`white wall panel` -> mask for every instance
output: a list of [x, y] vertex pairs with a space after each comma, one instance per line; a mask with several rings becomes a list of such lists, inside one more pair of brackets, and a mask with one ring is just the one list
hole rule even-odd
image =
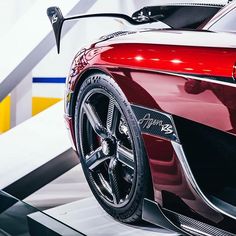
[[[89, 43], [103, 35], [122, 29], [122, 24], [115, 20], [111, 18], [103, 18], [105, 19], [97, 18], [90, 19], [83, 19], [79, 20], [75, 27], [64, 37], [61, 43], [61, 52], [59, 56], [57, 54], [55, 46], [49, 53], [47, 57], [40, 62], [33, 72], [34, 76], [59, 77], [63, 76], [67, 76], [69, 71], [70, 65], [74, 56], [80, 48], [89, 45]], [[89, 13], [106, 12], [121, 12], [120, 7], [120, 0], [114, 0], [112, 1], [108, 0], [98, 0], [96, 4], [89, 10]], [[69, 25], [69, 22], [64, 23]]]
[[[14, 0], [0, 1], [0, 2], [0, 25], [2, 29], [2, 34], [0, 34], [0, 41], [3, 43], [0, 46], [1, 51], [8, 57], [12, 57], [12, 61], [16, 61], [16, 57], [21, 53], [21, 48], [24, 43], [30, 44], [33, 37], [37, 37], [37, 34], [32, 32], [36, 26], [38, 33], [44, 32], [46, 28], [50, 27], [50, 25], [46, 15], [46, 8], [52, 5], [60, 5], [63, 13], [67, 11], [66, 6], [68, 4], [73, 0]], [[88, 45], [91, 39], [96, 39], [102, 35], [116, 31], [121, 30], [123, 27], [118, 21], [110, 18], [99, 19], [93, 18], [95, 19], [86, 19], [80, 20], [74, 28], [66, 35], [62, 41], [61, 50], [61, 54], [57, 55], [55, 46], [49, 53], [33, 70], [33, 76], [38, 77], [63, 77], [67, 76], [72, 59], [78, 50], [85, 45]], [[135, 11], [147, 5], [164, 4], [172, 2], [176, 2], [176, 0], [106, 0], [97, 0], [97, 2], [89, 11], [90, 13], [101, 12], [122, 12], [130, 15]], [[32, 16], [32, 24], [27, 24], [29, 28], [31, 25], [32, 29], [25, 38], [25, 42], [20, 41], [16, 34], [14, 41], [8, 42], [3, 40], [5, 33], [11, 29], [13, 25], [19, 25], [19, 18], [21, 22], [25, 14], [36, 6], [39, 2], [43, 2], [43, 7], [38, 8], [38, 16]], [[178, 0], [178, 2], [214, 2], [211, 0], [198, 1], [190, 0]], [[18, 45], [17, 52], [13, 51], [11, 45], [8, 43]], [[215, 0], [214, 3], [226, 3], [228, 0]], [[8, 65], [2, 65], [0, 68], [2, 74]], [[27, 32], [19, 27], [18, 32], [19, 36], [23, 32]], [[46, 93], [50, 92], [51, 87], [45, 85]], [[40, 17], [41, 21], [37, 19]]]
[[30, 10], [30, 9], [37, 0], [4, 0], [0, 1], [0, 20], [1, 32], [0, 37], [4, 35], [8, 30], [10, 30], [13, 25], [18, 21], [20, 17]]

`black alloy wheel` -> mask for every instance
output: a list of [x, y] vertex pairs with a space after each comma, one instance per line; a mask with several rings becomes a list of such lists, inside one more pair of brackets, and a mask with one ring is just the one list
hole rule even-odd
[[130, 106], [122, 91], [111, 77], [104, 74], [94, 74], [89, 77], [83, 82], [78, 95], [75, 110], [75, 129], [77, 148], [85, 175], [92, 191], [98, 201], [105, 210], [114, 217], [124, 222], [134, 222], [141, 219], [141, 214], [142, 204], [144, 197], [150, 197], [151, 190], [149, 169], [139, 128], [137, 122]]

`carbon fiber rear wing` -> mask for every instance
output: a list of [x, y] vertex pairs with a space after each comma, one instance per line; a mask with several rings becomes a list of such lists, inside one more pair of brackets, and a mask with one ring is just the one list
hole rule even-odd
[[144, 22], [140, 22], [124, 14], [114, 13], [107, 13], [89, 14], [73, 16], [65, 18], [64, 17], [59, 7], [51, 7], [47, 9], [47, 14], [49, 18], [52, 25], [55, 36], [57, 48], [58, 53], [60, 53], [60, 46], [61, 32], [63, 24], [65, 21], [77, 19], [95, 17], [105, 17], [120, 18], [127, 21], [129, 23], [133, 25], [138, 25], [146, 23], [150, 23], [154, 21], [150, 18], [148, 19]]
[[173, 29], [197, 29], [205, 20], [209, 19], [219, 11], [224, 5], [208, 4], [194, 4], [190, 3], [188, 4], [172, 4], [166, 5], [148, 6], [141, 9], [135, 12], [131, 17], [127, 15], [118, 13], [104, 13], [90, 14], [78, 15], [64, 18], [61, 10], [57, 7], [51, 7], [47, 9], [47, 14], [49, 18], [53, 28], [55, 36], [58, 53], [60, 52], [60, 42], [62, 26], [65, 21], [85, 18], [98, 17], [105, 17], [118, 18], [122, 19], [126, 21], [132, 25], [140, 25], [148, 23], [156, 22], [160, 21], [165, 24], [169, 27]]

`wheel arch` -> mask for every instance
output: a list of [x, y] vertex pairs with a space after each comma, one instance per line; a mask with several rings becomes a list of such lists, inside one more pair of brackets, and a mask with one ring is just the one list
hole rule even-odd
[[[131, 106], [130, 108], [129, 104], [126, 99], [122, 99], [122, 93], [118, 93], [122, 90], [118, 88], [118, 86], [113, 82], [109, 83], [111, 82], [109, 80], [113, 81], [113, 76], [108, 73], [104, 72], [104, 70], [92, 69], [90, 69], [86, 71], [77, 78], [76, 82], [76, 86], [74, 86], [74, 93], [73, 98], [75, 99], [74, 104], [76, 101], [76, 105], [77, 106], [73, 107], [75, 115], [74, 114], [75, 120], [77, 120], [79, 112], [83, 109], [82, 102], [83, 102], [85, 97], [88, 98], [85, 96], [91, 93], [94, 88], [97, 89], [101, 87], [97, 87], [99, 86], [103, 86], [100, 88], [103, 88], [108, 91], [113, 91], [111, 90], [116, 89], [116, 93], [113, 93], [115, 99], [117, 96], [118, 102], [120, 99], [121, 103], [128, 109], [122, 109], [122, 111], [126, 111], [126, 115], [130, 115], [132, 121], [131, 124], [135, 124], [134, 115], [132, 115]], [[149, 163], [143, 158], [141, 158], [143, 164], [144, 162], [143, 166], [145, 166], [144, 170], [150, 169], [148, 168], [147, 168]], [[78, 127], [79, 127], [83, 126], [81, 124], [78, 126], [76, 125], [76, 121], [74, 121], [75, 127], [77, 127], [76, 135], [77, 134], [78, 136]], [[139, 139], [135, 136], [138, 141], [139, 146], [137, 147], [143, 147], [142, 144]], [[147, 193], [149, 196], [149, 191], [153, 191], [153, 188], [147, 188]], [[143, 177], [144, 175], [145, 182], [146, 184], [147, 178], [148, 180], [147, 175], [142, 174]], [[146, 188], [147, 184], [144, 185], [140, 184], [136, 186], [145, 186], [142, 188]], [[143, 204], [139, 203], [138, 204], [138, 209], [142, 209], [139, 207]], [[135, 130], [137, 131], [139, 130], [136, 123], [136, 127]], [[103, 78], [99, 79], [99, 73]], [[101, 103], [97, 103], [98, 107], [99, 107]], [[138, 167], [141, 168], [142, 164], [141, 166], [139, 163]], [[144, 173], [140, 171], [136, 173]], [[134, 131], [133, 134], [134, 134], [138, 133]], [[94, 83], [90, 82], [94, 80]], [[80, 150], [80, 148], [77, 149]], [[88, 77], [88, 82], [87, 80]], [[90, 86], [89, 88], [87, 87]], [[84, 119], [79, 119], [82, 120]], [[78, 144], [77, 147], [79, 146]]]
[[[78, 95], [81, 86], [85, 80], [87, 78], [91, 75], [97, 73], [101, 73], [110, 76], [118, 85], [119, 86], [126, 97], [130, 104], [135, 104], [150, 108], [154, 108], [158, 110], [162, 110], [161, 109], [158, 104], [155, 100], [150, 93], [132, 79], [134, 78], [130, 77], [129, 73], [126, 73], [124, 68], [120, 68], [115, 72], [106, 68], [90, 67], [83, 71], [77, 78], [74, 86], [74, 90], [72, 99], [71, 104], [71, 108], [72, 108], [71, 112], [72, 117], [74, 117], [75, 111], [76, 99]], [[145, 97], [145, 99], [142, 98]], [[122, 73], [123, 75], [120, 74]]]
[[[74, 118], [76, 103], [77, 97], [80, 89], [83, 83], [90, 75], [98, 73], [101, 73], [111, 77], [118, 85], [121, 89], [127, 99], [131, 104], [134, 103], [137, 98], [138, 104], [141, 103], [140, 97], [141, 97], [139, 93], [137, 93], [137, 90], [140, 91], [142, 90], [143, 94], [144, 92], [149, 103], [150, 104], [154, 105], [155, 103], [154, 99], [153, 99], [149, 93], [140, 86], [137, 84], [135, 84], [135, 88], [134, 88], [136, 92], [131, 94], [135, 94], [135, 96], [130, 96], [131, 93], [125, 89], [126, 85], [121, 81], [118, 74], [110, 72], [110, 71], [105, 68], [99, 68], [93, 67], [95, 68], [89, 68], [82, 73], [76, 80], [76, 83], [74, 89], [74, 93], [71, 103], [72, 101], [72, 110], [73, 128], [73, 132], [75, 136]], [[151, 170], [150, 165], [150, 163], [146, 149], [147, 148], [144, 141], [143, 139], [144, 150], [145, 149], [148, 160], [149, 172], [152, 183], [151, 185], [152, 189], [150, 189], [150, 193], [153, 197], [149, 199], [152, 200], [154, 199], [154, 189]], [[126, 75], [125, 81], [129, 81], [129, 85], [132, 86], [133, 80], [127, 76]]]
[[76, 83], [74, 89], [74, 93], [73, 98], [71, 102], [72, 102], [72, 117], [74, 117], [75, 112], [75, 108], [77, 96], [79, 92], [79, 90], [81, 86], [85, 80], [87, 78], [91, 75], [97, 73], [99, 73], [108, 74], [106, 73], [102, 70], [97, 68], [90, 68], [85, 71], [76, 79]]

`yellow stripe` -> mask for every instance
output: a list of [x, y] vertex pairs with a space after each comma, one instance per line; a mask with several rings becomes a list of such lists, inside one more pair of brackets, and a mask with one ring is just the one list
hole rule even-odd
[[0, 103], [0, 134], [10, 129], [10, 96], [8, 96], [1, 102]]
[[[10, 96], [8, 96], [1, 102], [0, 103], [0, 134], [5, 132], [10, 129], [10, 113], [11, 101]], [[33, 116], [44, 110], [58, 102], [62, 100], [61, 98], [53, 98], [37, 97], [33, 97], [32, 100], [32, 116]]]
[[33, 116], [44, 110], [49, 107], [62, 100], [61, 98], [53, 98], [37, 97], [33, 97], [32, 100], [32, 114]]

